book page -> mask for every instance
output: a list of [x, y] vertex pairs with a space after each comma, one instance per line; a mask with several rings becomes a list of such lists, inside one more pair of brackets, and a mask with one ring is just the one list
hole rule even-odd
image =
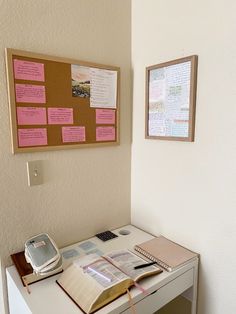
[[107, 288], [113, 286], [122, 281], [129, 278], [127, 275], [118, 269], [112, 264], [108, 262], [108, 261], [101, 257], [99, 257], [95, 254], [91, 254], [89, 255], [88, 255], [83, 258], [78, 259], [74, 262], [75, 266], [81, 268], [86, 275], [89, 276], [96, 281], [96, 283], [100, 285], [103, 288]]
[[136, 281], [142, 277], [149, 276], [147, 275], [161, 271], [155, 266], [150, 266], [138, 269], [134, 269], [134, 267], [143, 264], [148, 263], [148, 262], [130, 251], [126, 250], [118, 250], [120, 251], [115, 251], [108, 253], [105, 257], [105, 258], [131, 278]]
[[88, 313], [91, 306], [102, 292], [103, 288], [96, 284], [93, 279], [83, 273], [82, 268], [81, 270], [72, 263], [69, 267], [65, 270], [57, 281], [58, 283], [66, 292], [76, 303], [80, 307], [81, 307], [84, 312]]

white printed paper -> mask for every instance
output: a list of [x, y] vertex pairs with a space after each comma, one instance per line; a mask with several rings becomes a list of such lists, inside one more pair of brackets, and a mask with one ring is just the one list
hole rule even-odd
[[117, 104], [116, 105], [117, 97], [117, 72], [115, 71], [107, 70], [103, 69], [91, 68], [90, 71], [90, 107], [101, 108], [116, 108]]

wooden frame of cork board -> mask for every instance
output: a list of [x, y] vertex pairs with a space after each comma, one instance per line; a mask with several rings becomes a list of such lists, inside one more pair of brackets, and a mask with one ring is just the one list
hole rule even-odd
[[88, 147], [115, 145], [119, 145], [119, 91], [120, 71], [119, 67], [104, 65], [82, 61], [51, 56], [7, 48], [6, 56], [9, 102], [12, 142], [12, 152], [17, 153]]

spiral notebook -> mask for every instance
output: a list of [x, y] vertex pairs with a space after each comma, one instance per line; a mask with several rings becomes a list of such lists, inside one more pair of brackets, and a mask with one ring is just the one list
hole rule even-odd
[[163, 236], [158, 237], [150, 240], [135, 246], [135, 250], [147, 257], [151, 260], [156, 262], [161, 267], [168, 271], [172, 271], [180, 267], [194, 258], [198, 257], [198, 254], [185, 248], [182, 246], [168, 239]]

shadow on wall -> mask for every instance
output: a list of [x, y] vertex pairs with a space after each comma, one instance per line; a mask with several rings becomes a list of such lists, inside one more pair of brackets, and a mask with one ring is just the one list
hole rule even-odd
[[181, 296], [180, 296], [176, 298], [169, 303], [160, 310], [155, 313], [156, 314], [191, 314], [191, 302], [185, 298]]

